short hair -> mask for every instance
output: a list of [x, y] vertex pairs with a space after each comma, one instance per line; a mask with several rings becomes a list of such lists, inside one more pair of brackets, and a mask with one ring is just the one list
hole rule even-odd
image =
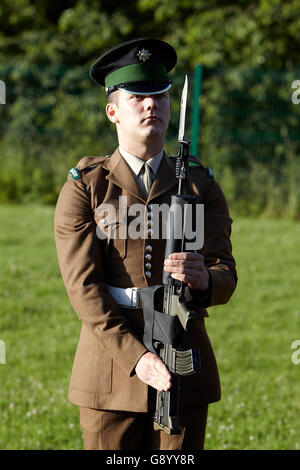
[[119, 89], [115, 90], [116, 91], [110, 93], [107, 98], [108, 104], [113, 103], [117, 104], [118, 102], [118, 97], [120, 90]]

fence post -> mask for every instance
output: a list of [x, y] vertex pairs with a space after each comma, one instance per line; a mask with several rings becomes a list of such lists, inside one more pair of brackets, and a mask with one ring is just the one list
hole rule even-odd
[[200, 132], [200, 116], [201, 112], [200, 105], [200, 98], [202, 91], [203, 65], [199, 64], [194, 68], [194, 76], [193, 95], [192, 118], [192, 136], [191, 153], [196, 156], [198, 156], [198, 144]]
[[6, 353], [5, 342], [1, 340], [0, 341], [0, 364], [6, 364]]

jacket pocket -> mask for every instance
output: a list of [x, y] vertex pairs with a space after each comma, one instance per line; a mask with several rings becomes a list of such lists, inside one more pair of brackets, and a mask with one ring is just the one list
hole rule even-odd
[[122, 259], [126, 258], [127, 246], [127, 227], [125, 223], [118, 221], [113, 213], [106, 213], [103, 216], [100, 211], [96, 212], [95, 216], [96, 228], [96, 234], [99, 239], [104, 243], [105, 247], [105, 251], [108, 256], [114, 257], [118, 257]]

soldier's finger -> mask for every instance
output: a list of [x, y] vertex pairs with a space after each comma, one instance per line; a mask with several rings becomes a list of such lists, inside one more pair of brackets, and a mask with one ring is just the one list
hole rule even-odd
[[171, 380], [167, 381], [157, 380], [153, 380], [152, 384], [150, 385], [152, 386], [158, 390], [161, 391], [166, 391], [170, 389], [171, 387]]
[[172, 273], [171, 276], [172, 278], [188, 284], [189, 283], [193, 283], [193, 282], [198, 279], [194, 277], [196, 276], [191, 276], [186, 274], [176, 273]]
[[171, 378], [171, 375], [168, 369], [164, 363], [160, 360], [155, 363], [155, 368], [156, 372], [158, 372], [160, 376], [167, 379]]
[[163, 387], [156, 382], [153, 384], [149, 384], [158, 391], [164, 391], [164, 387]]
[[204, 269], [190, 269], [183, 267], [169, 267], [165, 269], [167, 270], [165, 271], [176, 274], [182, 274], [188, 276], [192, 279], [198, 279], [200, 271], [204, 271]]
[[178, 259], [174, 260], [169, 259], [165, 260], [164, 265], [165, 267], [172, 266], [174, 267], [179, 266], [184, 266], [193, 268], [203, 264], [200, 260], [181, 260], [183, 259], [177, 260]]
[[176, 260], [192, 260], [203, 259], [203, 257], [200, 253], [194, 252], [181, 252], [177, 253], [173, 253], [169, 255], [169, 259]]

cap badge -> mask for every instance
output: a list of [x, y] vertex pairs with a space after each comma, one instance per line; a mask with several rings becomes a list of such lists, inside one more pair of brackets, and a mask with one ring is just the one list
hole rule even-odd
[[146, 50], [143, 48], [142, 50], [138, 51], [137, 55], [140, 61], [145, 62], [150, 59], [150, 57], [152, 54], [147, 50]]

